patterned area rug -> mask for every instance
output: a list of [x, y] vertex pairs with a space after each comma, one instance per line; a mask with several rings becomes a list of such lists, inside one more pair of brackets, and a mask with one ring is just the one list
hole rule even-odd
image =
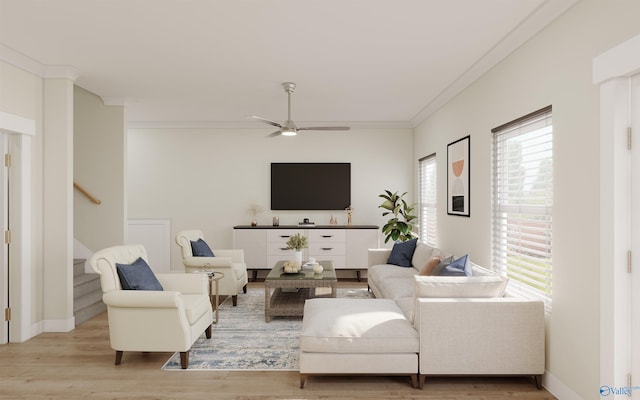
[[[237, 308], [232, 306], [231, 298], [227, 298], [220, 306], [220, 322], [213, 325], [212, 339], [208, 340], [202, 335], [192, 346], [189, 357], [189, 366], [187, 370], [181, 369], [179, 352], [172, 355], [161, 369], [168, 370], [184, 371], [205, 370], [279, 370], [298, 371], [299, 335], [302, 324], [302, 318], [290, 318], [274, 317], [268, 324], [264, 320], [264, 288], [250, 288], [246, 294], [239, 295]], [[337, 294], [338, 298], [369, 298], [370, 295], [366, 288], [350, 289], [339, 288]]]

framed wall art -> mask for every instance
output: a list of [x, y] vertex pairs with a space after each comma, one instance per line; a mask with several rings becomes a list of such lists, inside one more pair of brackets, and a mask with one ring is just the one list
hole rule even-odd
[[470, 136], [469, 135], [447, 145], [447, 214], [470, 217]]

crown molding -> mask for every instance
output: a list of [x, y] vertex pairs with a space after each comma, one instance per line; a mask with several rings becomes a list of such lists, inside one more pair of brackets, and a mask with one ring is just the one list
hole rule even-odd
[[[259, 122], [243, 121], [128, 121], [128, 127], [132, 129], [250, 129], [273, 130], [276, 129]], [[364, 121], [340, 122], [301, 122], [295, 121], [301, 126], [348, 126], [354, 129], [414, 129], [410, 121], [374, 121], [368, 122]]]
[[75, 80], [80, 76], [80, 71], [74, 67], [65, 65], [45, 65], [1, 43], [0, 44], [0, 60], [39, 77], [43, 78], [58, 79], [67, 79], [75, 82]]
[[45, 66], [41, 63], [9, 47], [1, 43], [0, 44], [0, 60], [16, 67], [40, 77], [44, 77]]
[[492, 48], [482, 56], [469, 68], [465, 71], [451, 84], [447, 87], [410, 120], [414, 128], [426, 120], [429, 116], [442, 107], [465, 89], [538, 33], [553, 21], [581, 0], [549, 0], [544, 2], [531, 13], [513, 29], [509, 32]]
[[105, 106], [126, 106], [130, 103], [127, 99], [122, 97], [108, 96], [100, 96]]
[[80, 71], [74, 67], [65, 65], [44, 65], [44, 71], [43, 78], [54, 79], [67, 79], [75, 82], [80, 75]]

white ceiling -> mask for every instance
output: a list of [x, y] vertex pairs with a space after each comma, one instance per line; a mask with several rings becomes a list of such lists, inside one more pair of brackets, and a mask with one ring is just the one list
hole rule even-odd
[[101, 96], [106, 104], [126, 104], [128, 120], [132, 125], [261, 126], [247, 117], [255, 115], [278, 121], [285, 121], [287, 113], [286, 95], [281, 86], [281, 82], [292, 81], [298, 85], [293, 97], [292, 117], [298, 124], [311, 123], [404, 127], [414, 126], [558, 16], [578, 0], [0, 0], [0, 59], [47, 76], [63, 71], [77, 71], [76, 84]]

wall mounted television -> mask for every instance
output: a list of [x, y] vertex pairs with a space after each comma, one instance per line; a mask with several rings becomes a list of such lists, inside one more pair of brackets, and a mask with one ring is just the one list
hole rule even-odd
[[351, 205], [351, 163], [271, 163], [271, 210], [343, 210]]

